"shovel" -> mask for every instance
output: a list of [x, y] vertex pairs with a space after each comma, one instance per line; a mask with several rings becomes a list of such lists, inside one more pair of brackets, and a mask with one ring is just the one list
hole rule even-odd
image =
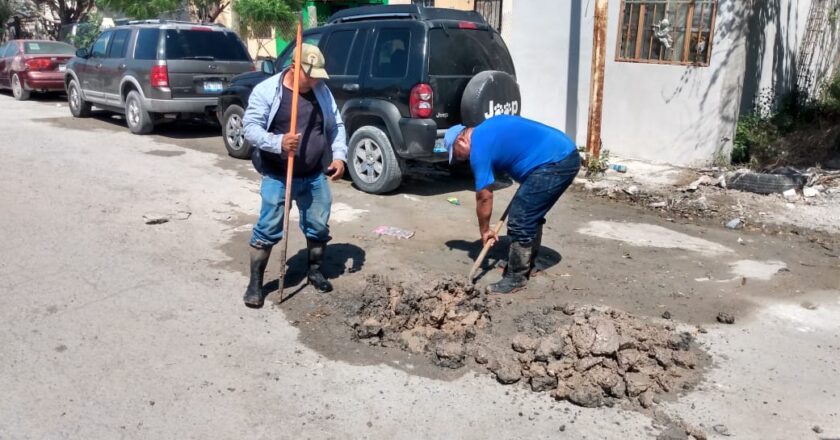
[[[475, 276], [490, 248], [495, 242], [495, 240], [490, 240], [484, 244], [483, 248], [471, 269], [468, 279], [470, 284], [474, 283]], [[499, 221], [494, 228], [494, 232], [498, 235], [507, 218], [512, 201], [510, 202], [505, 209]]]

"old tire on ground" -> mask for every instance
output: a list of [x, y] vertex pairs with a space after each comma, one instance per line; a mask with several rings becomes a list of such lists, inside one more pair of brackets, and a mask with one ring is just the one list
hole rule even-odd
[[726, 188], [761, 194], [766, 194], [781, 193], [790, 189], [798, 189], [803, 187], [805, 183], [805, 177], [799, 175], [744, 172], [731, 173], [726, 175]]
[[474, 126], [479, 124], [490, 117], [500, 114], [520, 115], [521, 109], [521, 97], [519, 87], [514, 77], [507, 73], [499, 71], [484, 71], [473, 77], [465, 88], [461, 101], [461, 115], [462, 123], [467, 126]]
[[241, 159], [248, 159], [251, 157], [252, 147], [247, 141], [244, 136], [243, 123], [244, 110], [240, 105], [232, 104], [225, 109], [221, 122], [224, 144], [230, 156]]
[[352, 180], [357, 187], [365, 192], [375, 194], [382, 194], [396, 189], [401, 184], [403, 173], [403, 165], [396, 156], [389, 138], [382, 128], [375, 126], [363, 126], [354, 132], [350, 140], [348, 155], [348, 167]]
[[151, 133], [154, 127], [154, 123], [149, 113], [144, 108], [140, 95], [137, 91], [133, 90], [129, 92], [125, 102], [125, 117], [129, 130], [135, 134], [146, 134]]
[[16, 100], [20, 101], [24, 101], [30, 99], [30, 91], [26, 90], [17, 73], [14, 73], [11, 78], [11, 83], [13, 95]]
[[68, 103], [72, 116], [80, 118], [85, 118], [90, 116], [92, 107], [91, 103], [84, 100], [81, 90], [76, 80], [71, 80], [67, 88]]

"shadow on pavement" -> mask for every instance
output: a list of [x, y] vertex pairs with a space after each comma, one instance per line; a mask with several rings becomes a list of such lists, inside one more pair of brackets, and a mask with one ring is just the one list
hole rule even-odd
[[[498, 243], [491, 248], [478, 270], [476, 274], [476, 280], [483, 278], [489, 272], [497, 267], [503, 267], [506, 263], [507, 258], [510, 246], [510, 240], [506, 237], [501, 237]], [[538, 272], [544, 271], [558, 264], [562, 261], [562, 255], [558, 252], [545, 246], [541, 246], [538, 253], [534, 269]], [[470, 260], [474, 261], [479, 255], [482, 249], [482, 245], [480, 240], [471, 241], [461, 240], [451, 240], [446, 242], [446, 246], [451, 250], [466, 251]]]
[[[321, 270], [325, 277], [331, 280], [336, 279], [347, 273], [352, 273], [360, 271], [364, 265], [366, 254], [364, 250], [355, 245], [347, 243], [327, 244], [324, 261]], [[291, 257], [287, 258], [287, 272], [284, 278], [284, 289], [295, 287], [300, 287], [292, 292], [286, 292], [281, 302], [289, 301], [306, 286], [305, 280], [308, 267], [307, 251], [304, 247]], [[279, 281], [275, 278], [263, 287], [263, 291], [266, 296], [279, 290]], [[275, 249], [278, 257], [280, 249]]]

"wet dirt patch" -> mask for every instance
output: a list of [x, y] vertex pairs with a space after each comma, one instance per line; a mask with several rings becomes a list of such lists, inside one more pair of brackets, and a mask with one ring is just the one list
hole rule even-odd
[[172, 157], [184, 155], [185, 153], [184, 151], [162, 150], [151, 150], [144, 153], [146, 154], [155, 156], [166, 157]]
[[468, 366], [491, 373], [500, 384], [520, 384], [535, 392], [546, 392], [554, 398], [586, 407], [612, 406], [625, 403], [633, 407], [650, 408], [661, 399], [691, 388], [701, 380], [703, 366], [709, 363], [709, 357], [699, 349], [691, 333], [678, 331], [673, 323], [643, 319], [615, 309], [565, 305], [526, 312], [512, 321], [514, 331], [506, 325], [494, 330], [493, 313], [499, 311], [496, 298], [489, 298], [483, 291], [456, 279], [442, 279], [424, 288], [413, 288], [397, 283], [389, 283], [380, 276], [367, 276], [365, 289], [355, 302], [345, 304], [346, 324], [353, 338], [372, 346], [396, 347], [406, 352], [423, 357], [438, 367], [457, 369]]

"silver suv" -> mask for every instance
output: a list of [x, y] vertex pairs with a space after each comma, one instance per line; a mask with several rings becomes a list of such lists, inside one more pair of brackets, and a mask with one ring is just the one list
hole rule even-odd
[[108, 29], [98, 37], [90, 48], [80, 48], [66, 67], [65, 84], [71, 113], [76, 117], [89, 117], [92, 106], [124, 114], [130, 131], [136, 134], [146, 134], [153, 130], [155, 122], [166, 117], [188, 117], [203, 116], [214, 118], [218, 97], [234, 75], [253, 70], [254, 65], [245, 46], [235, 33], [219, 25], [154, 20], [137, 22]]

